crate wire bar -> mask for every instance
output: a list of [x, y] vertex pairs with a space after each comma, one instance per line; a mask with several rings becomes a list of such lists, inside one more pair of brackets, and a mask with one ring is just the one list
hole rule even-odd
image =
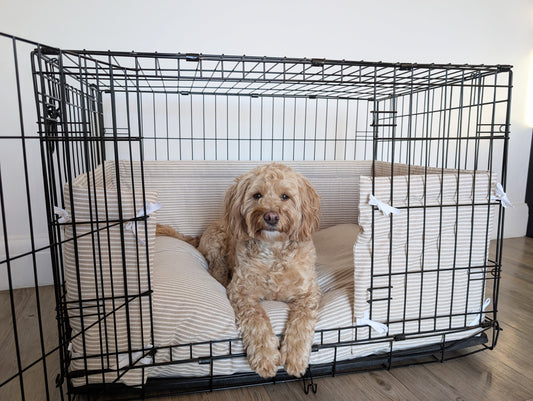
[[[499, 182], [505, 190], [512, 80], [510, 65], [421, 64], [171, 53], [62, 50], [0, 33], [0, 43], [11, 60], [5, 66], [12, 111], [0, 138], [3, 148], [0, 183], [3, 242], [0, 273], [8, 285], [0, 294], [9, 301], [13, 357], [0, 372], [0, 392], [18, 386], [20, 400], [29, 397], [36, 370], [45, 399], [77, 399], [80, 394], [109, 394], [122, 399], [296, 380], [282, 371], [268, 381], [251, 372], [217, 373], [217, 366], [244, 357], [240, 338], [157, 345], [154, 320], [153, 245], [150, 241], [131, 241], [129, 226], [138, 238], [149, 239], [151, 216], [127, 214], [129, 209], [136, 211], [152, 199], [147, 178], [153, 162], [258, 162], [274, 160], [295, 163], [363, 162], [368, 166], [371, 193], [380, 193], [380, 179], [388, 177], [389, 203], [407, 216], [405, 231], [400, 233], [395, 215], [385, 223], [389, 236], [384, 247], [376, 240], [382, 216], [376, 206], [371, 208], [368, 304], [370, 317], [381, 316], [392, 334], [378, 335], [366, 323], [317, 329], [312, 355], [331, 350], [332, 360], [311, 365], [303, 381], [306, 393], [317, 390], [313, 378], [372, 369], [388, 369], [405, 364], [439, 362], [494, 348], [499, 335], [498, 310], [504, 212], [501, 202], [491, 195], [492, 185]], [[19, 293], [16, 277], [22, 262], [30, 265], [30, 297], [35, 301], [38, 352], [30, 357], [24, 346], [26, 333], [20, 333]], [[194, 377], [150, 377], [134, 385], [125, 385], [133, 371], [145, 378], [149, 369], [191, 364], [206, 366], [208, 374]], [[470, 227], [466, 257], [458, 233], [449, 246], [444, 243], [446, 221], [451, 215], [460, 227]], [[75, 208], [78, 181], [82, 178], [90, 205], [86, 212]], [[17, 232], [11, 210], [25, 204], [23, 232]], [[435, 280], [435, 303], [428, 315], [425, 297], [429, 280]], [[81, 267], [85, 243], [91, 243], [92, 270], [88, 273]], [[435, 260], [423, 256], [432, 232], [438, 239]], [[343, 351], [379, 347], [380, 351], [344, 359]], [[418, 246], [423, 250], [420, 269], [411, 269], [412, 254]], [[52, 287], [39, 287], [43, 270], [51, 271]], [[432, 177], [436, 177], [438, 193], [431, 202], [427, 195]], [[405, 254], [394, 256], [398, 238], [405, 235]], [[446, 194], [445, 180], [455, 175], [454, 194]], [[14, 246], [21, 233], [29, 237], [25, 250]], [[393, 196], [396, 186], [407, 188], [404, 201]], [[420, 282], [417, 298], [407, 297], [413, 282]], [[466, 304], [459, 310], [454, 301], [465, 290]], [[466, 182], [473, 188], [469, 198], [460, 198]], [[413, 195], [418, 182], [424, 182], [419, 199]], [[47, 332], [49, 315], [54, 315], [55, 329]], [[483, 196], [476, 188], [486, 181], [489, 188]], [[441, 305], [444, 292], [451, 294], [446, 309]], [[88, 290], [86, 273], [98, 286]], [[100, 342], [93, 348], [93, 332], [100, 333]], [[19, 167], [13, 179], [8, 161]], [[398, 302], [398, 280], [402, 280], [404, 289]], [[490, 297], [490, 305], [469, 310], [470, 305], [484, 305]], [[399, 312], [392, 305], [393, 299], [402, 305]], [[379, 251], [388, 258], [382, 267]], [[455, 285], [465, 276], [465, 288]], [[112, 252], [118, 252], [120, 263], [113, 260]], [[127, 199], [126, 190], [139, 195]], [[69, 268], [69, 258], [74, 258], [74, 270]], [[429, 217], [438, 219], [436, 230]], [[421, 240], [412, 233], [421, 230]], [[115, 249], [114, 238], [122, 245]]]

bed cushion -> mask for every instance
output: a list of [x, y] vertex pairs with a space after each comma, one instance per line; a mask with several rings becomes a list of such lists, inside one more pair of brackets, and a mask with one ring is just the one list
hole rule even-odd
[[[106, 162], [90, 173], [81, 175], [65, 188], [65, 207], [72, 216], [76, 211], [76, 235], [85, 234], [76, 245], [69, 240], [74, 234], [73, 227], [66, 225], [63, 249], [69, 318], [73, 329], [71, 370], [75, 387], [91, 382], [116, 381], [138, 386], [149, 376], [191, 376], [231, 373], [250, 370], [246, 359], [225, 357], [228, 353], [243, 354], [238, 332], [225, 291], [207, 272], [205, 261], [194, 248], [170, 238], [155, 238], [155, 216], [151, 216], [138, 232], [148, 232], [147, 238], [122, 230], [116, 213], [121, 196], [125, 222], [134, 217], [141, 202], [161, 202], [164, 208], [157, 213], [157, 222], [175, 224], [180, 231], [196, 235], [220, 213], [221, 198], [237, 173], [250, 168], [246, 163], [146, 162], [143, 181], [139, 163]], [[494, 205], [488, 206], [491, 187], [497, 179], [496, 174], [424, 168], [394, 164], [394, 179], [391, 164], [378, 162], [324, 162], [323, 168], [313, 162], [294, 162], [292, 167], [308, 176], [319, 192], [323, 206], [321, 218], [322, 228], [314, 237], [317, 250], [317, 274], [322, 293], [315, 345], [322, 345], [311, 357], [311, 364], [362, 356], [473, 335], [481, 330], [468, 322], [481, 317], [485, 298], [484, 266], [487, 261], [487, 244], [493, 228]], [[265, 300], [263, 304], [277, 334], [283, 333], [288, 311], [287, 304]], [[404, 214], [388, 218], [367, 203], [370, 195], [402, 209]], [[388, 325], [388, 333], [378, 334], [364, 322], [366, 314], [374, 322]], [[121, 299], [124, 288], [128, 289], [129, 319], [124, 302], [118, 304], [110, 298]], [[211, 364], [200, 364], [197, 358], [210, 355], [219, 357]], [[393, 341], [395, 333], [409, 334], [406, 340]], [[130, 365], [143, 365], [143, 369], [119, 370]], [[148, 355], [153, 344], [158, 346], [155, 356]], [[116, 280], [127, 275], [128, 285]], [[430, 337], [420, 334], [425, 331], [437, 333]], [[111, 284], [116, 292], [109, 297]], [[128, 331], [131, 339], [131, 354], [128, 343]], [[372, 174], [374, 168], [375, 178], [360, 175]], [[197, 185], [200, 178], [209, 182]], [[96, 229], [93, 237], [87, 229]], [[137, 246], [144, 239], [147, 246]], [[444, 319], [451, 312], [455, 317]]]
[[[199, 160], [189, 161], [145, 161], [141, 163], [124, 160], [118, 162], [121, 181], [133, 183], [139, 188], [144, 179], [145, 190], [156, 191], [160, 201], [164, 206], [159, 212], [158, 219], [160, 223], [171, 225], [186, 235], [200, 235], [212, 221], [216, 220], [223, 212], [223, 200], [228, 187], [232, 185], [236, 177], [261, 164], [271, 163], [267, 161], [203, 161]], [[283, 161], [289, 166], [306, 177], [313, 185], [321, 199], [321, 208], [320, 225], [322, 229], [345, 223], [357, 223], [359, 201], [359, 176], [372, 174], [372, 161]]]
[[[354, 304], [356, 321], [368, 317], [371, 321], [387, 325], [388, 331], [379, 332], [366, 326], [359, 329], [357, 339], [362, 344], [354, 346], [353, 352], [356, 357], [464, 338], [480, 333], [480, 329], [469, 323], [482, 309], [486, 295], [485, 268], [488, 256], [488, 244], [493, 229], [494, 205], [489, 206], [491, 188], [497, 179], [496, 174], [482, 171], [453, 173], [429, 169], [427, 174], [386, 177], [360, 177], [359, 223], [362, 231], [354, 248]], [[384, 203], [400, 208], [400, 214], [386, 216], [368, 203], [371, 194]], [[373, 340], [391, 338], [399, 334], [399, 341], [368, 343]]]
[[[223, 286], [209, 275], [205, 259], [195, 248], [186, 243], [170, 237], [157, 237], [154, 258], [153, 304], [154, 342], [157, 347], [169, 347], [155, 353], [154, 362], [161, 363], [171, 360], [205, 357], [210, 354], [221, 356], [231, 353], [244, 353], [241, 341], [228, 341], [239, 338], [240, 334], [236, 326], [234, 313]], [[314, 239], [317, 250], [317, 277], [323, 293], [317, 326], [317, 330], [351, 326], [353, 321], [353, 257], [352, 250], [359, 230], [355, 224], [341, 224], [316, 233]], [[195, 362], [149, 368], [149, 376], [198, 376], [209, 374], [211, 366]], [[275, 333], [279, 335], [283, 333], [288, 313], [288, 306], [283, 302], [263, 301], [262, 305], [269, 316]], [[245, 358], [218, 359], [213, 366], [214, 374], [228, 374], [251, 370]], [[311, 363], [320, 363], [332, 360], [334, 349], [325, 349], [312, 354]], [[338, 333], [327, 332], [316, 336], [315, 340], [324, 344], [338, 342]], [[351, 357], [350, 347], [337, 351], [337, 359]], [[353, 333], [347, 330], [343, 335], [347, 341]], [[229, 340], [213, 343], [200, 344], [211, 340]], [[190, 343], [200, 343], [191, 348]]]
[[124, 184], [119, 190], [114, 182], [115, 172], [110, 165], [102, 165], [90, 173], [80, 175], [64, 187], [65, 208], [70, 219], [77, 223], [64, 225], [62, 254], [65, 270], [66, 299], [68, 303], [69, 323], [72, 329], [70, 348], [71, 352], [71, 372], [82, 371], [91, 371], [93, 375], [85, 376], [74, 373], [73, 383], [77, 386], [96, 382], [121, 380], [126, 383], [139, 383], [141, 370], [132, 370], [118, 378], [114, 370], [131, 362], [127, 351], [132, 350], [132, 362], [137, 362], [151, 342], [150, 296], [149, 285], [152, 275], [150, 267], [155, 244], [156, 213], [145, 220], [132, 221], [138, 215], [144, 201], [147, 205], [157, 203], [157, 193], [133, 191]]

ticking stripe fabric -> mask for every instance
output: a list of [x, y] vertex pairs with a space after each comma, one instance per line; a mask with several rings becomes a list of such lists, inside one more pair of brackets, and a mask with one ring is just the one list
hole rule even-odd
[[[251, 370], [245, 357], [225, 358], [230, 353], [234, 355], [244, 353], [241, 341], [230, 340], [240, 337], [235, 321], [235, 317], [224, 287], [208, 274], [206, 261], [195, 248], [181, 241], [167, 237], [158, 237], [156, 242], [153, 285], [154, 291], [154, 331], [155, 345], [164, 349], [155, 355], [154, 362], [158, 364], [212, 355], [220, 358], [213, 363], [214, 374], [229, 374]], [[317, 276], [323, 294], [321, 302], [315, 343], [327, 344], [339, 341], [338, 333], [320, 333], [320, 330], [351, 326], [353, 321], [352, 249], [358, 234], [358, 225], [347, 224], [332, 227], [321, 231], [315, 235], [314, 240], [317, 245]], [[153, 377], [168, 376], [200, 376], [210, 374], [211, 365], [194, 362], [149, 368], [148, 375]], [[288, 306], [284, 302], [264, 301], [262, 305], [269, 317], [276, 335], [282, 335], [288, 314]], [[330, 362], [333, 357], [333, 349], [325, 349], [312, 354], [311, 363]], [[337, 352], [337, 360], [351, 358], [351, 349], [347, 346]], [[353, 337], [353, 331], [346, 331], [340, 340], [349, 342]], [[218, 342], [209, 344], [213, 339]]]
[[[158, 221], [172, 226], [187, 235], [200, 235], [206, 227], [221, 216], [225, 193], [236, 177], [265, 162], [229, 161], [145, 161], [142, 166], [145, 178], [143, 184], [140, 162], [118, 161], [121, 182], [126, 182], [137, 190], [144, 186], [145, 190], [158, 192], [158, 201], [164, 206], [158, 213]], [[309, 179], [316, 189], [321, 199], [321, 228], [326, 228], [336, 224], [357, 223], [359, 200], [359, 175], [372, 175], [372, 163], [367, 161], [357, 162], [336, 161], [320, 162], [297, 161], [295, 162], [283, 162]], [[115, 162], [105, 162], [111, 166]]]
[[[77, 386], [101, 382], [122, 382], [129, 385], [141, 385], [148, 377], [197, 376], [250, 371], [245, 357], [228, 357], [244, 353], [232, 310], [223, 287], [208, 274], [205, 260], [194, 248], [173, 238], [155, 236], [155, 222], [169, 224], [187, 235], [198, 235], [222, 213], [224, 194], [235, 177], [256, 166], [260, 162], [154, 161], [150, 162], [108, 161], [90, 173], [81, 175], [64, 188], [65, 208], [75, 223], [64, 225], [63, 255], [69, 316], [73, 330], [71, 371], [76, 377], [72, 383]], [[318, 279], [323, 293], [315, 342], [320, 348], [310, 356], [312, 365], [467, 337], [479, 333], [479, 328], [469, 329], [469, 323], [481, 316], [483, 303], [489, 292], [486, 286], [488, 244], [493, 228], [494, 206], [490, 204], [490, 192], [498, 178], [488, 173], [425, 168], [377, 162], [328, 162], [287, 162], [310, 180], [321, 197], [321, 231], [315, 234]], [[288, 311], [287, 305], [279, 302], [263, 302], [278, 336], [283, 333]], [[398, 209], [401, 213], [386, 216], [368, 202], [371, 196]], [[134, 220], [143, 204], [161, 202], [162, 208], [145, 219]], [[365, 324], [365, 319], [387, 326], [387, 331], [380, 334]], [[210, 355], [219, 357], [212, 365], [199, 363], [199, 359]], [[137, 222], [134, 232], [125, 228], [132, 221]], [[392, 341], [396, 334], [406, 335], [402, 341]], [[332, 345], [345, 342], [341, 348]]]
[[[485, 275], [489, 274], [488, 245], [493, 231], [494, 205], [489, 205], [491, 192], [498, 178], [486, 172], [449, 171], [415, 168], [410, 175], [389, 176], [390, 167], [382, 163], [377, 170], [387, 175], [380, 177], [360, 177], [359, 223], [361, 232], [354, 247], [354, 303], [355, 319], [362, 319], [367, 312], [371, 320], [387, 324], [389, 329], [387, 334], [379, 334], [367, 327], [358, 330], [357, 340], [373, 342], [377, 339], [401, 334], [406, 340], [353, 346], [354, 357], [468, 337], [476, 333], [476, 329], [468, 330], [468, 324], [475, 315], [479, 316], [487, 293]], [[399, 215], [386, 216], [368, 203], [371, 194], [401, 211]], [[407, 166], [396, 166], [396, 172], [406, 172]]]
[[[120, 381], [137, 384], [142, 381], [140, 371], [134, 370], [121, 376], [113, 371], [126, 364], [138, 363], [144, 354], [143, 350], [152, 343], [151, 332], [150, 288], [149, 284], [153, 277], [152, 265], [155, 246], [155, 214], [144, 220], [133, 220], [145, 203], [157, 203], [157, 192], [132, 192], [125, 182], [118, 191], [115, 169], [112, 164], [103, 164], [89, 174], [80, 175], [64, 188], [65, 207], [72, 219], [72, 223], [64, 226], [63, 258], [66, 287], [66, 298], [70, 324], [72, 328], [72, 362], [70, 368], [72, 372], [89, 370], [95, 372], [90, 376], [82, 375], [74, 380], [74, 385], [82, 385], [94, 382], [107, 382]], [[132, 220], [137, 234], [125, 229]], [[138, 240], [142, 237], [144, 245]]]

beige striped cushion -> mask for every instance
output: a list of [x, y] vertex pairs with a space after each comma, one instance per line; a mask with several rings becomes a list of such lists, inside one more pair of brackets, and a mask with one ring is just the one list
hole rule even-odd
[[[483, 172], [453, 171], [375, 162], [287, 162], [310, 180], [322, 198], [321, 231], [315, 235], [318, 254], [318, 274], [323, 294], [315, 344], [339, 342], [338, 332], [326, 329], [351, 326], [369, 310], [370, 287], [376, 300], [391, 295], [390, 309], [386, 301], [372, 302], [371, 319], [388, 323], [391, 334], [442, 330], [438, 335], [396, 342], [339, 348], [337, 360], [442, 341], [444, 332], [447, 340], [461, 338], [477, 333], [475, 329], [451, 334], [450, 329], [461, 327], [480, 310], [486, 293], [483, 270], [458, 268], [484, 265], [487, 257], [487, 244], [493, 228], [493, 207], [472, 204], [487, 202], [496, 177]], [[143, 187], [147, 202], [161, 201], [163, 208], [148, 219], [148, 246], [150, 258], [146, 261], [146, 246], [137, 246], [137, 238], [129, 231], [124, 232], [125, 262], [122, 258], [120, 225], [99, 231], [100, 238], [89, 235], [79, 238], [77, 252], [71, 240], [64, 245], [65, 272], [73, 335], [73, 356], [83, 358], [73, 360], [72, 369], [116, 368], [128, 364], [125, 308], [106, 300], [95, 303], [92, 299], [121, 295], [124, 291], [123, 266], [126, 270], [128, 295], [146, 291], [148, 279], [153, 283], [153, 328], [150, 324], [146, 297], [135, 298], [129, 303], [132, 356], [141, 357], [134, 351], [150, 344], [161, 346], [200, 342], [192, 347], [179, 345], [170, 351], [160, 350], [154, 357], [155, 363], [207, 355], [211, 346], [214, 355], [225, 355], [230, 348], [228, 342], [205, 344], [201, 341], [238, 337], [232, 310], [222, 287], [208, 275], [204, 260], [192, 247], [171, 238], [155, 238], [155, 215], [159, 222], [172, 225], [185, 234], [196, 235], [221, 214], [224, 193], [235, 177], [256, 166], [260, 162], [144, 162], [144, 183], [141, 178], [141, 165], [136, 162], [118, 161], [124, 219], [132, 218], [141, 204]], [[68, 185], [65, 189], [66, 209], [75, 213], [77, 223], [103, 218], [107, 209], [111, 221], [118, 218], [115, 162], [109, 161], [95, 170], [94, 178], [81, 175], [72, 184], [73, 201], [71, 205]], [[114, 374], [106, 374], [106, 382], [116, 380], [135, 385], [142, 383], [148, 376], [207, 375], [211, 367], [194, 362], [132, 370], [119, 378]], [[245, 357], [216, 360], [213, 367], [215, 375], [249, 370]], [[277, 334], [282, 332], [287, 316], [287, 306], [277, 302], [264, 302]], [[380, 200], [402, 208], [401, 216], [385, 217], [367, 204], [371, 192]], [[355, 331], [351, 329], [341, 331], [341, 341], [380, 339], [376, 332], [364, 326]], [[102, 322], [83, 332], [79, 313], [81, 305], [85, 327], [97, 320], [94, 314], [117, 310]], [[311, 363], [332, 361], [334, 349], [324, 349], [312, 354]], [[76, 224], [76, 236], [89, 231], [91, 224]], [[242, 344], [235, 342], [230, 345], [233, 353], [242, 352]], [[73, 238], [72, 227], [65, 226], [65, 239]], [[97, 355], [117, 351], [117, 356], [102, 359]], [[102, 382], [103, 375], [90, 376], [89, 382]], [[78, 273], [83, 278], [79, 291], [76, 278]], [[86, 378], [79, 378], [73, 384], [86, 384]], [[106, 223], [99, 223], [97, 228], [106, 228]], [[454, 318], [440, 317], [457, 313]], [[137, 257], [141, 268], [137, 275]], [[376, 174], [373, 188], [372, 169]], [[138, 232], [145, 232], [142, 222]], [[93, 243], [102, 245], [93, 250]], [[111, 279], [115, 293], [111, 294]], [[100, 349], [100, 337], [105, 345]]]
[[[230, 348], [229, 341], [211, 345], [201, 343], [208, 341], [240, 338], [240, 334], [236, 326], [234, 313], [223, 286], [208, 274], [206, 262], [197, 250], [182, 241], [167, 237], [158, 237], [156, 243], [154, 271], [154, 333], [155, 343], [159, 348], [179, 344], [200, 343], [194, 346], [173, 347], [172, 352], [164, 350], [156, 354], [155, 363], [164, 363], [170, 360], [185, 360], [192, 357], [204, 357], [211, 353], [216, 356], [228, 355]], [[352, 249], [358, 234], [358, 226], [346, 224], [332, 227], [321, 231], [314, 236], [319, 264], [317, 268], [318, 280], [323, 293], [317, 326], [317, 330], [351, 326], [353, 321]], [[148, 368], [148, 376], [198, 376], [210, 374], [210, 366], [195, 362], [161, 367]], [[284, 331], [289, 307], [283, 302], [263, 301], [262, 305], [266, 310], [276, 334], [281, 335]], [[214, 364], [214, 374], [231, 374], [236, 372], [251, 371], [246, 358], [218, 359]], [[333, 361], [333, 349], [326, 349], [312, 354], [311, 363], [320, 363]], [[315, 342], [332, 343], [339, 341], [338, 333], [329, 332], [316, 335]], [[231, 342], [231, 353], [244, 353], [242, 342]], [[339, 360], [351, 357], [351, 351], [348, 346], [336, 353]], [[347, 330], [340, 340], [347, 341], [353, 338], [353, 330]]]
[[[193, 235], [200, 235], [207, 226], [222, 215], [224, 194], [236, 177], [265, 162], [231, 161], [145, 161], [143, 165], [146, 190], [157, 192], [163, 208], [158, 212], [158, 222], [171, 225], [184, 234]], [[321, 229], [344, 223], [357, 223], [359, 202], [358, 181], [360, 175], [371, 175], [372, 163], [367, 161], [354, 162], [346, 161], [296, 161], [285, 163], [308, 178], [317, 191], [321, 199]], [[121, 181], [131, 183], [137, 188], [142, 188], [141, 169], [139, 162], [119, 161]]]
[[[153, 253], [155, 245], [155, 213], [147, 221], [148, 240], [145, 245], [140, 244], [133, 232], [125, 230], [126, 220], [134, 218], [144, 202], [140, 191], [134, 195], [124, 184], [121, 190], [121, 208], [115, 181], [115, 171], [111, 163], [96, 168], [94, 173], [81, 175], [64, 188], [65, 208], [77, 224], [65, 226], [63, 253], [69, 317], [72, 330], [72, 345], [73, 359], [70, 370], [92, 370], [113, 369], [125, 363], [124, 358], [129, 359], [127, 355], [118, 355], [131, 351], [135, 352], [152, 343], [150, 314], [149, 281], [154, 278], [149, 265], [153, 264]], [[131, 371], [119, 380], [126, 382], [139, 383], [142, 379], [139, 371]], [[137, 222], [137, 231], [140, 239], [145, 241], [145, 223]], [[144, 195], [147, 203], [157, 201], [157, 193], [148, 191]], [[109, 382], [117, 380], [117, 374], [106, 374], [105, 380]], [[91, 381], [104, 381], [100, 374], [92, 376]], [[86, 384], [84, 377], [74, 380], [76, 385]], [[123, 223], [119, 221], [119, 209], [122, 213]], [[147, 247], [151, 256], [147, 261]], [[111, 355], [102, 359], [101, 354]]]
[[[421, 175], [387, 177], [360, 177], [360, 210], [359, 223], [362, 231], [354, 248], [354, 306], [356, 319], [364, 317], [365, 310], [371, 312], [370, 320], [387, 323], [389, 327], [389, 335], [401, 334], [414, 335], [425, 332], [442, 331], [441, 335], [391, 343], [393, 350], [443, 341], [443, 332], [466, 327], [475, 316], [471, 312], [480, 312], [484, 301], [485, 293], [484, 269], [475, 267], [487, 264], [488, 244], [492, 234], [494, 206], [473, 204], [489, 202], [492, 185], [498, 178], [485, 172], [474, 173], [462, 171], [458, 174], [433, 170], [426, 174], [420, 169]], [[368, 204], [370, 193], [382, 201], [403, 209], [401, 214], [387, 217]], [[358, 356], [389, 350], [388, 344], [355, 345], [353, 355]], [[358, 330], [358, 340], [376, 339], [383, 336], [366, 327]], [[446, 340], [462, 338], [476, 334], [474, 329], [447, 335]], [[395, 166], [401, 171], [405, 172], [405, 166]]]

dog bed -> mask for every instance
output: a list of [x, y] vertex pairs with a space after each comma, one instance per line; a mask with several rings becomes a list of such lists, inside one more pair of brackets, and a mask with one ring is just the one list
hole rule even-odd
[[[233, 311], [222, 286], [208, 274], [205, 259], [191, 246], [173, 238], [155, 236], [155, 222], [172, 225], [185, 234], [197, 235], [222, 213], [224, 193], [235, 177], [256, 166], [257, 162], [193, 162], [173, 161], [136, 163], [107, 161], [88, 173], [76, 177], [65, 189], [64, 261], [67, 307], [72, 332], [70, 374], [74, 386], [105, 382], [118, 382], [139, 386], [149, 378], [218, 375], [250, 371], [235, 322]], [[431, 169], [395, 164], [363, 161], [333, 162], [287, 162], [310, 180], [321, 197], [321, 230], [315, 234], [318, 279], [323, 295], [310, 364], [319, 364], [470, 337], [478, 334], [486, 305], [484, 280], [494, 212], [490, 194], [498, 178], [486, 172]], [[265, 301], [263, 305], [271, 320], [276, 334], [282, 335], [288, 309], [283, 302]], [[150, 211], [158, 202], [162, 207], [156, 211]]]

